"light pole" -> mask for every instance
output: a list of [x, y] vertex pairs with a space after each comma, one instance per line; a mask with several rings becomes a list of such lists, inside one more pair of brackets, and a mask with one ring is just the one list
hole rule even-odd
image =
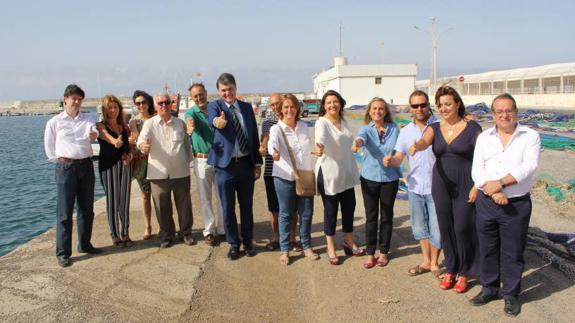
[[[430, 17], [431, 23], [431, 41], [432, 53], [431, 72], [429, 90], [429, 95], [434, 95], [436, 87], [437, 69], [437, 42], [436, 21], [436, 17]], [[420, 27], [414, 25], [414, 28], [418, 30], [423, 31]]]

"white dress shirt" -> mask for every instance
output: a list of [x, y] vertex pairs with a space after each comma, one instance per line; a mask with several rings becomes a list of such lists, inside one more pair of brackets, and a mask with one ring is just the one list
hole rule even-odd
[[357, 165], [352, 153], [351, 148], [354, 138], [345, 120], [341, 120], [341, 131], [328, 120], [324, 117], [319, 117], [315, 124], [315, 142], [324, 145], [323, 155], [317, 159], [315, 170], [316, 177], [321, 167], [324, 181], [324, 190], [327, 195], [335, 195], [354, 187], [360, 183]]
[[83, 113], [79, 112], [77, 116], [73, 118], [65, 111], [60, 112], [49, 120], [46, 125], [44, 139], [44, 146], [46, 155], [49, 161], [56, 162], [59, 157], [71, 159], [85, 159], [93, 156], [93, 152], [89, 135], [90, 130], [98, 134], [95, 124], [95, 118]]
[[170, 179], [181, 178], [190, 176], [190, 169], [189, 164], [192, 158], [192, 153], [190, 144], [186, 130], [186, 125], [184, 121], [172, 116], [168, 122], [165, 122], [157, 115], [145, 121], [137, 141], [138, 147], [149, 139], [150, 141], [150, 150], [148, 160], [147, 179], [151, 180], [160, 179]]
[[478, 137], [475, 147], [472, 170], [472, 177], [477, 188], [483, 186], [485, 182], [493, 180], [498, 180], [509, 174], [514, 177], [517, 183], [504, 188], [503, 193], [509, 198], [522, 196], [530, 192], [533, 186], [534, 174], [538, 164], [540, 153], [540, 136], [536, 131], [524, 126], [517, 124], [515, 131], [506, 146], [504, 147], [500, 139], [495, 127], [490, 128], [481, 133]]
[[290, 181], [294, 181], [292, 162], [281, 131], [283, 130], [293, 153], [297, 169], [308, 170], [313, 170], [311, 151], [312, 147], [309, 133], [309, 129], [306, 123], [302, 121], [298, 121], [294, 130], [280, 120], [277, 124], [271, 127], [269, 136], [268, 147], [268, 152], [271, 156], [276, 148], [279, 152], [281, 158], [277, 161], [274, 161], [272, 176], [281, 178]]

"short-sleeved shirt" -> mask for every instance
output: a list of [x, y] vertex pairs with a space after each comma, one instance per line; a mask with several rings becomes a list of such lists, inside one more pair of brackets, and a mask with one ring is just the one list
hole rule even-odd
[[208, 115], [202, 111], [198, 106], [194, 105], [194, 106], [186, 111], [184, 115], [184, 120], [188, 120], [189, 118], [193, 118], [194, 122], [194, 131], [191, 136], [190, 139], [192, 146], [193, 153], [197, 153], [208, 154], [211, 149], [213, 142], [214, 135], [213, 131], [208, 122]]
[[[261, 130], [262, 136], [265, 132], [269, 134], [271, 127], [278, 123], [278, 120], [273, 113], [269, 114], [266, 113], [266, 117], [263, 121], [262, 123]], [[271, 156], [267, 152], [265, 156], [264, 172], [263, 176], [272, 176], [273, 170], [273, 166], [274, 162]]]
[[385, 123], [386, 131], [381, 137], [372, 121], [367, 125], [361, 127], [357, 137], [363, 141], [364, 145], [361, 151], [356, 154], [357, 158], [361, 165], [361, 169], [360, 176], [368, 180], [378, 182], [391, 182], [399, 179], [401, 175], [398, 167], [385, 167], [383, 164], [383, 157], [392, 155], [399, 133], [399, 128], [393, 123]]
[[[433, 165], [435, 164], [435, 158], [431, 146], [424, 150], [419, 152], [412, 157], [409, 153], [409, 147], [416, 141], [420, 140], [426, 127], [422, 130], [412, 121], [401, 130], [394, 149], [406, 155], [409, 163], [409, 172], [407, 176], [407, 185], [410, 192], [421, 195], [427, 195], [431, 194], [431, 186]], [[439, 121], [432, 114], [426, 123], [429, 125]]]
[[345, 120], [341, 120], [341, 129], [339, 129], [324, 117], [319, 117], [315, 124], [315, 142], [324, 145], [323, 155], [316, 160], [315, 173], [319, 174], [320, 167], [323, 175], [324, 187], [326, 195], [334, 195], [343, 192], [360, 184], [359, 174], [356, 162], [350, 148], [352, 145], [354, 138]]

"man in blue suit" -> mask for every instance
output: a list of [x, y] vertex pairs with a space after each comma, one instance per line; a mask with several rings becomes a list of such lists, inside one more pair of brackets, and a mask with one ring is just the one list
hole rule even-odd
[[[255, 255], [252, 241], [253, 235], [253, 202], [254, 184], [261, 174], [262, 159], [258, 152], [259, 141], [255, 116], [250, 104], [237, 100], [236, 95], [236, 84], [234, 76], [228, 73], [224, 73], [217, 79], [217, 88], [221, 99], [210, 102], [208, 106], [208, 122], [214, 126], [214, 138], [212, 148], [208, 157], [208, 164], [215, 166], [215, 177], [219, 195], [221, 200], [226, 233], [226, 239], [230, 246], [228, 253], [228, 258], [233, 261], [239, 257], [239, 247], [242, 242], [246, 256], [251, 257]], [[238, 228], [235, 210], [235, 201], [236, 193], [239, 201], [241, 229], [241, 242], [238, 233]]]

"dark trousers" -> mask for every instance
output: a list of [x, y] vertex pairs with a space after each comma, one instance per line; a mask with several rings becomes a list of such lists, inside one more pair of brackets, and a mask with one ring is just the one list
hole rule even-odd
[[172, 197], [172, 191], [177, 212], [180, 231], [180, 236], [187, 236], [191, 235], [193, 222], [192, 204], [190, 194], [190, 176], [186, 177], [173, 179], [160, 179], [150, 180], [153, 201], [160, 229], [158, 238], [162, 241], [174, 240], [176, 231], [173, 218]]
[[92, 231], [94, 215], [93, 211], [95, 178], [92, 161], [88, 160], [80, 163], [71, 163], [58, 161], [56, 165], [55, 178], [57, 189], [56, 239], [56, 255], [61, 256], [70, 257], [72, 252], [71, 248], [72, 240], [73, 217], [74, 205], [77, 200], [77, 215], [78, 247], [83, 250], [92, 246], [90, 242]]
[[[502, 292], [505, 299], [515, 298], [519, 295], [521, 288], [521, 278], [524, 267], [524, 261], [523, 254], [525, 249], [528, 229], [532, 207], [530, 195], [510, 199], [509, 204], [504, 206], [497, 205], [491, 198], [480, 192], [476, 203], [477, 211], [476, 225], [479, 241], [481, 264], [480, 276], [484, 293], [490, 295], [496, 295], [499, 291], [501, 279], [503, 283]], [[500, 273], [500, 259], [502, 264]]]
[[[254, 177], [254, 167], [249, 157], [250, 156], [238, 159], [237, 162], [234, 158], [226, 168], [215, 168], [215, 177], [219, 195], [222, 205], [224, 222], [226, 233], [226, 239], [229, 244], [233, 246], [239, 246], [241, 242], [248, 247], [252, 247], [253, 231], [253, 209]], [[240, 213], [241, 241], [238, 232], [238, 227], [235, 208], [236, 193], [238, 198]]]
[[361, 185], [366, 215], [366, 253], [374, 256], [378, 240], [379, 238], [379, 243], [380, 253], [385, 254], [389, 253], [393, 224], [393, 210], [396, 196], [398, 191], [399, 181], [397, 180], [389, 182], [379, 182], [371, 181], [361, 177]]
[[353, 187], [347, 190], [334, 195], [325, 195], [323, 176], [321, 168], [320, 169], [317, 176], [318, 189], [321, 196], [324, 207], [324, 235], [331, 236], [335, 235], [337, 220], [338, 207], [341, 206], [342, 218], [342, 231], [345, 233], [349, 233], [353, 232], [353, 226], [354, 214], [356, 203], [355, 195]]

